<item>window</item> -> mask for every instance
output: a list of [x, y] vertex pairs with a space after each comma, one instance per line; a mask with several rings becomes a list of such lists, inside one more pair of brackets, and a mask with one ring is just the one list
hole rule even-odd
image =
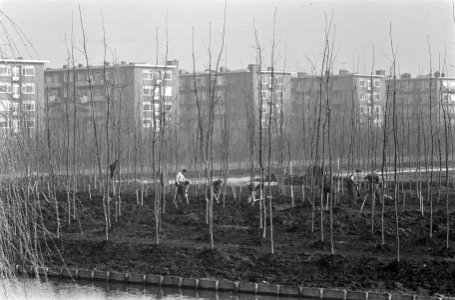
[[374, 80], [374, 86], [376, 87], [380, 87], [380, 80]]
[[87, 75], [86, 73], [77, 73], [77, 81], [86, 81], [88, 76]]
[[23, 111], [35, 111], [35, 102], [33, 101], [24, 101], [23, 105], [22, 103]]
[[0, 111], [9, 111], [11, 106], [10, 101], [8, 100], [0, 100]]
[[149, 80], [153, 79], [153, 76], [151, 71], [147, 70], [143, 70], [142, 72], [144, 81], [145, 80]]
[[151, 86], [143, 86], [143, 95], [146, 96], [152, 96], [153, 94], [153, 87]]
[[263, 99], [268, 99], [269, 97], [269, 91], [265, 90], [262, 90], [261, 93]]
[[261, 83], [264, 84], [269, 84], [270, 80], [270, 77], [268, 76], [263, 76], [265, 75], [261, 76]]
[[97, 82], [101, 80], [102, 80], [102, 76], [101, 72], [97, 72], [99, 71], [95, 72], [93, 76], [94, 76], [94, 81]]
[[24, 122], [24, 126], [27, 128], [35, 128], [35, 120], [33, 119], [29, 119], [31, 120], [25, 120]]
[[7, 82], [0, 82], [0, 93], [11, 93], [11, 83]]
[[25, 76], [35, 76], [35, 71], [34, 66], [23, 66], [22, 71], [22, 75]]
[[374, 100], [375, 101], [379, 101], [380, 99], [380, 94], [379, 93], [375, 93], [373, 94]]
[[11, 74], [11, 67], [6, 65], [0, 65], [0, 76], [10, 76]]
[[361, 101], [365, 101], [366, 99], [366, 94], [364, 93], [360, 93], [360, 99]]
[[172, 96], [172, 87], [170, 87], [166, 86], [165, 89], [165, 96], [170, 96], [168, 97]]
[[80, 96], [87, 96], [89, 94], [89, 90], [87, 89], [78, 89], [77, 91], [77, 95]]
[[204, 86], [206, 83], [206, 81], [204, 77], [196, 77], [196, 81], [197, 85]]
[[366, 85], [365, 81], [364, 80], [360, 80], [359, 83], [360, 87], [365, 87]]
[[172, 78], [173, 72], [171, 71], [166, 71], [165, 76], [165, 80], [172, 80]]
[[283, 77], [281, 76], [275, 78], [275, 83], [278, 85], [282, 85], [283, 83]]
[[152, 111], [152, 106], [151, 102], [144, 102], [143, 105], [143, 110], [146, 111]]
[[13, 66], [12, 69], [12, 73], [14, 78], [16, 79], [16, 78], [18, 79], [20, 75], [20, 70], [19, 66]]
[[159, 100], [160, 98], [160, 93], [161, 89], [160, 87], [156, 87], [154, 90], [154, 100]]
[[13, 83], [12, 88], [13, 97], [19, 97], [20, 93], [20, 87], [19, 83]]
[[277, 97], [278, 99], [282, 99], [283, 97], [283, 91], [281, 90], [279, 91], [277, 91]]
[[9, 124], [8, 120], [4, 119], [0, 119], [0, 128], [9, 128]]
[[143, 120], [142, 124], [144, 128], [150, 128], [152, 124], [152, 122], [151, 118], [143, 118]]
[[161, 79], [162, 73], [161, 75], [161, 71], [145, 70], [142, 71], [143, 76], [143, 80], [148, 80]]

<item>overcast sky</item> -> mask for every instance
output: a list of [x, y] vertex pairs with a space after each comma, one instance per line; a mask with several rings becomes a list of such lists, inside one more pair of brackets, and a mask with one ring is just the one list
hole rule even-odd
[[[455, 77], [455, 24], [452, 0], [356, 0], [317, 1], [303, 0], [227, 0], [226, 42], [221, 64], [231, 69], [239, 69], [256, 62], [257, 56], [255, 48], [254, 28], [256, 28], [263, 53], [263, 66], [270, 65], [274, 11], [276, 7], [276, 67], [292, 71], [310, 72], [321, 64], [326, 21], [333, 13], [334, 71], [346, 69], [368, 74], [372, 67], [374, 46], [374, 69], [389, 69], [391, 65], [391, 50], [389, 32], [391, 23], [393, 42], [398, 50], [397, 55], [398, 73], [429, 74], [429, 42], [432, 55], [433, 70], [441, 69], [445, 58], [448, 76]], [[12, 19], [27, 37], [39, 55], [31, 57], [49, 61], [48, 67], [60, 67], [66, 63], [67, 51], [66, 40], [69, 45], [73, 22], [75, 47], [81, 49], [82, 36], [79, 6], [87, 36], [90, 64], [97, 65], [103, 62], [103, 15], [108, 49], [107, 61], [147, 62], [155, 63], [157, 59], [156, 43], [158, 31], [158, 62], [162, 64], [166, 56], [166, 23], [168, 30], [168, 59], [177, 59], [182, 69], [192, 71], [192, 29], [194, 26], [196, 66], [198, 71], [208, 67], [209, 23], [212, 29], [212, 54], [214, 58], [219, 51], [223, 19], [224, 1], [220, 0], [96, 0], [92, 1], [52, 0], [0, 0], [0, 10]], [[1, 15], [0, 42], [7, 45], [9, 39], [14, 41], [24, 58], [31, 58], [21, 46], [23, 42], [9, 26], [9, 21]], [[84, 58], [78, 51], [77, 61], [85, 64]], [[11, 56], [11, 50], [3, 45], [3, 52]], [[13, 56], [19, 56], [16, 50]]]

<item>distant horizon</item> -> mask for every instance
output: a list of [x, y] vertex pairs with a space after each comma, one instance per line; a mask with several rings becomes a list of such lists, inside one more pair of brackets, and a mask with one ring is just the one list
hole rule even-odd
[[[227, 6], [225, 46], [220, 65], [230, 70], [246, 69], [247, 65], [257, 63], [254, 31], [256, 27], [263, 56], [262, 61], [263, 69], [271, 65], [271, 54], [274, 11], [276, 7], [276, 42], [274, 62], [275, 69], [312, 74], [317, 74], [321, 64], [326, 22], [333, 12], [333, 26], [329, 37], [334, 51], [333, 73], [337, 74], [339, 70], [347, 70], [352, 73], [367, 74], [382, 69], [389, 75], [392, 54], [389, 32], [391, 26], [393, 46], [397, 51], [397, 74], [409, 73], [414, 77], [442, 71], [450, 78], [455, 71], [455, 18], [452, 0], [420, 1], [383, 1], [373, 0], [357, 1], [353, 0], [331, 1], [286, 0], [249, 1], [229, 0]], [[208, 68], [209, 23], [211, 27], [212, 59], [213, 65], [219, 53], [223, 21], [224, 1], [218, 0], [213, 1], [203, 0], [194, 1], [176, 0], [171, 1], [119, 0], [74, 1], [70, 0], [0, 0], [0, 10], [10, 18], [27, 37], [21, 36], [2, 14], [3, 30], [0, 34], [1, 55], [20, 56], [48, 61], [47, 67], [58, 68], [68, 64], [67, 57], [71, 47], [72, 22], [76, 63], [86, 64], [82, 49], [81, 22], [79, 18], [79, 4], [87, 40], [87, 49], [90, 65], [102, 65], [104, 60], [103, 25], [106, 32], [106, 61], [114, 64], [122, 61], [139, 63], [162, 64], [167, 60], [179, 60], [179, 69], [189, 72], [193, 71], [192, 46], [192, 33], [194, 27], [195, 59], [196, 71], [201, 72]], [[28, 43], [27, 38], [32, 46], [28, 45], [26, 50], [20, 48]], [[166, 21], [168, 32], [168, 45], [166, 41]], [[430, 50], [432, 67], [430, 72]]]

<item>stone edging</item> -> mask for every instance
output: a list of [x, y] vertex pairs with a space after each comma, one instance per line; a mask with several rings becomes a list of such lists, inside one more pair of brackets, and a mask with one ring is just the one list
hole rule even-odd
[[71, 269], [52, 267], [37, 267], [16, 265], [16, 273], [32, 275], [38, 274], [42, 276], [92, 280], [103, 280], [109, 282], [114, 282], [138, 284], [175, 287], [193, 289], [256, 294], [261, 295], [267, 295], [295, 297], [299, 298], [350, 300], [455, 300], [455, 298], [449, 297], [423, 296], [404, 294], [397, 294], [354, 291], [343, 289], [320, 288], [296, 286], [255, 283], [243, 281], [238, 282], [223, 280], [185, 278], [176, 276], [148, 275], [143, 274], [114, 272], [93, 270]]

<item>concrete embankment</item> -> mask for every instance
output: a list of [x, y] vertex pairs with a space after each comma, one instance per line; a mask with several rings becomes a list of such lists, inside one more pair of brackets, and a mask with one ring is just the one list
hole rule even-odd
[[241, 281], [232, 281], [226, 280], [186, 278], [175, 276], [169, 276], [129, 273], [113, 272], [94, 270], [72, 269], [53, 267], [37, 267], [16, 265], [16, 271], [20, 274], [31, 276], [39, 275], [40, 276], [90, 280], [104, 281], [109, 282], [121, 282], [123, 283], [174, 287], [201, 290], [205, 290], [265, 295], [281, 297], [288, 297], [308, 299], [331, 299], [354, 300], [450, 300], [454, 300], [455, 298], [447, 297], [424, 296], [404, 294], [381, 293], [360, 291], [354, 291], [343, 289], [320, 288], [297, 286], [269, 284], [256, 283]]

